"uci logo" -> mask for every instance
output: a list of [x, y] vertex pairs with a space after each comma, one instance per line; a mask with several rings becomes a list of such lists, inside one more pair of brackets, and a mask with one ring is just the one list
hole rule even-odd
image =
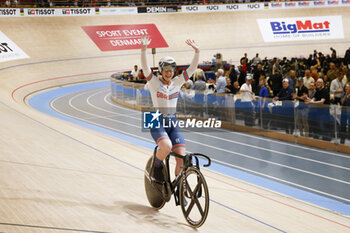
[[190, 11], [198, 11], [198, 6], [190, 6], [185, 8], [187, 9], [185, 10]]
[[233, 5], [228, 5], [225, 7], [229, 10], [237, 10], [239, 7], [239, 5], [235, 5], [237, 4]]
[[207, 6], [207, 9], [210, 11], [217, 11], [219, 8], [219, 6], [215, 5], [213, 6]]
[[260, 5], [256, 3], [257, 4], [248, 4], [248, 8], [253, 9], [259, 9], [260, 7]]

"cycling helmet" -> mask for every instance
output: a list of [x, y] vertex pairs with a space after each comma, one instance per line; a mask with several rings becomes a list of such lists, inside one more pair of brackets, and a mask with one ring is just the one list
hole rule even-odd
[[175, 72], [176, 66], [176, 62], [174, 58], [167, 56], [162, 58], [161, 58], [159, 62], [159, 71], [162, 72], [165, 67], [171, 67]]

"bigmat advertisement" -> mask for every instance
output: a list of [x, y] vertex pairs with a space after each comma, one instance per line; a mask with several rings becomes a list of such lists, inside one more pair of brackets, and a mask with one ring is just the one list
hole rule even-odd
[[333, 39], [344, 39], [344, 34], [342, 20], [342, 16], [323, 16], [321, 17], [309, 17], [287, 18], [257, 19], [258, 24], [263, 38], [265, 42], [295, 41], [302, 40], [310, 40]]
[[151, 42], [148, 48], [155, 48], [168, 47], [168, 45], [161, 34], [157, 28], [154, 24], [137, 24], [133, 25], [117, 25], [95, 26], [83, 26], [82, 28], [99, 48], [102, 51], [126, 50], [133, 49], [141, 49], [141, 37], [145, 35], [151, 39]]

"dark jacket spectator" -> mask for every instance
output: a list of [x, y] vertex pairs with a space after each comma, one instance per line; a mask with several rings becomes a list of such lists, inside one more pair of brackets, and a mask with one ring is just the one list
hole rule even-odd
[[292, 100], [292, 96], [293, 92], [292, 88], [289, 87], [289, 83], [288, 79], [284, 79], [283, 82], [283, 87], [280, 91], [276, 97], [274, 97], [274, 100], [278, 100], [282, 101], [287, 100]]
[[279, 69], [276, 69], [274, 74], [272, 74], [268, 80], [268, 84], [270, 88], [271, 88], [273, 92], [273, 96], [277, 96], [277, 95], [282, 88], [282, 76]]

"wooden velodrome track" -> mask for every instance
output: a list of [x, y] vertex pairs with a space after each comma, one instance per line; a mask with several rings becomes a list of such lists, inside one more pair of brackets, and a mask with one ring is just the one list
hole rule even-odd
[[[171, 53], [181, 65], [188, 62], [193, 53], [184, 44], [185, 38], [193, 38], [202, 46], [201, 60], [209, 60], [215, 52], [222, 52], [225, 60], [238, 60], [245, 51], [250, 57], [258, 51], [261, 57], [307, 55], [315, 49], [326, 53], [332, 45], [341, 56], [349, 45], [350, 31], [350, 19], [349, 8], [324, 8], [318, 9], [268, 11], [252, 13], [244, 12], [204, 14], [182, 14], [114, 16], [38, 18], [0, 18], [0, 30], [28, 54], [30, 58], [0, 64], [0, 133], [0, 232], [224, 232], [350, 232], [350, 218], [316, 206], [204, 169], [212, 200], [207, 221], [200, 229], [195, 230], [186, 225], [181, 212], [171, 201], [159, 212], [149, 207], [144, 191], [142, 171], [151, 151], [40, 113], [27, 106], [23, 100], [29, 94], [43, 89], [75, 82], [108, 78], [114, 71], [129, 69], [140, 60], [139, 51], [100, 52], [80, 27], [87, 25], [101, 25], [155, 23], [169, 44], [169, 49], [158, 49], [157, 60], [165, 53]], [[324, 15], [343, 15], [345, 39], [334, 41], [264, 44], [256, 24], [255, 18], [305, 16], [319, 16]]]

